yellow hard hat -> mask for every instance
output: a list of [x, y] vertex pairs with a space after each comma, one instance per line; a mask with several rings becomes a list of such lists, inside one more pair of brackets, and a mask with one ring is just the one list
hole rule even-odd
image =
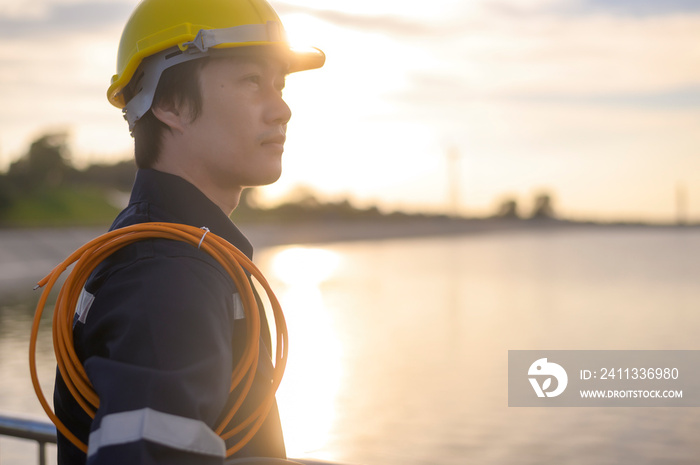
[[[287, 42], [280, 19], [267, 0], [142, 0], [134, 10], [123, 31], [119, 46], [116, 73], [106, 94], [113, 105], [124, 110], [131, 127], [150, 107], [155, 89], [162, 71], [176, 64], [209, 55], [214, 50], [246, 46], [275, 46], [289, 53], [290, 72], [319, 68], [326, 62], [323, 52], [315, 48], [307, 50], [292, 50]], [[139, 66], [143, 67], [138, 74], [140, 88], [132, 91], [133, 97], [127, 103], [123, 91], [133, 78]]]

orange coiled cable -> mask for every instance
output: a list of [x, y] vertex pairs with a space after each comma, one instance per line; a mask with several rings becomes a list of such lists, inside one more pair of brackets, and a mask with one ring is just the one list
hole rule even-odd
[[[183, 241], [202, 249], [218, 261], [231, 277], [241, 297], [246, 318], [246, 325], [248, 337], [242, 357], [233, 369], [230, 392], [242, 385], [240, 394], [215, 432], [225, 440], [246, 430], [246, 434], [226, 452], [229, 457], [242, 448], [256, 433], [264, 421], [272, 405], [286, 365], [288, 346], [286, 323], [279, 303], [263, 275], [245, 255], [227, 241], [203, 228], [171, 223], [142, 223], [109, 232], [87, 243], [75, 251], [38, 283], [37, 288], [44, 287], [36, 309], [30, 338], [29, 359], [31, 379], [38, 398], [44, 410], [60, 432], [82, 451], [87, 453], [87, 445], [78, 439], [56, 416], [44, 396], [38, 379], [36, 365], [36, 346], [41, 317], [51, 290], [59, 278], [71, 265], [76, 263], [60, 290], [54, 309], [52, 328], [54, 349], [59, 370], [69, 390], [81, 407], [93, 418], [99, 405], [99, 400], [74, 349], [72, 328], [74, 315], [80, 294], [88, 278], [97, 265], [116, 250], [140, 240], [158, 238]], [[259, 352], [260, 328], [259, 308], [250, 282], [247, 277], [246, 271], [262, 285], [272, 306], [277, 334], [277, 340], [273, 376], [269, 391], [253, 412], [230, 431], [222, 433], [242, 404], [251, 387], [257, 365]]]

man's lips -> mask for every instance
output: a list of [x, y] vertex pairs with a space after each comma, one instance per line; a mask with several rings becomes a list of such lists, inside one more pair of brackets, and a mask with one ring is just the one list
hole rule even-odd
[[285, 141], [286, 141], [286, 137], [283, 133], [279, 135], [272, 136], [270, 137], [264, 138], [261, 144], [264, 145], [271, 144], [275, 144], [284, 145]]

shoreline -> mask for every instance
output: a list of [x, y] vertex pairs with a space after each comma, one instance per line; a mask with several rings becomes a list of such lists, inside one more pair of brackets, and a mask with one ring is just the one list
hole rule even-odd
[[[323, 244], [344, 242], [373, 241], [434, 237], [461, 236], [492, 233], [539, 232], [603, 229], [614, 230], [624, 229], [699, 230], [697, 225], [680, 226], [668, 225], [582, 223], [552, 220], [534, 221], [494, 219], [407, 218], [387, 220], [335, 220], [291, 223], [287, 224], [261, 223], [240, 224], [240, 229], [249, 239], [256, 250], [277, 246], [299, 244]], [[32, 290], [34, 284], [71, 253], [85, 243], [106, 232], [107, 226], [96, 227], [0, 229], [0, 294], [4, 301], [12, 301], [12, 295], [25, 295]]]

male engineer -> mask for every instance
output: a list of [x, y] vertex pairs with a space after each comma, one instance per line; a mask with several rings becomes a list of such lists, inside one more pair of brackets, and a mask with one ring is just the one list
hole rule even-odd
[[[271, 463], [287, 458], [276, 404], [250, 439], [244, 431], [224, 440], [216, 431], [235, 399], [236, 391], [230, 392], [232, 372], [245, 346], [246, 332], [239, 294], [229, 275], [211, 256], [188, 243], [150, 238], [124, 247], [99, 264], [86, 283], [77, 306], [73, 333], [75, 350], [100, 401], [93, 419], [79, 406], [59, 372], [54, 393], [55, 410], [61, 422], [87, 446], [86, 454], [61, 433], [58, 439], [58, 464], [63, 465], [222, 464], [227, 460], [266, 456]], [[287, 73], [322, 67], [325, 57], [319, 49], [300, 51], [289, 48], [278, 15], [265, 0], [141, 0], [124, 28], [119, 47], [117, 70], [108, 91], [109, 102], [122, 109], [135, 142], [135, 157], [138, 170], [128, 206], [118, 215], [111, 229], [149, 222], [175, 223], [207, 228], [251, 257], [253, 247], [228, 218], [238, 204], [243, 188], [274, 183], [281, 174], [281, 161], [290, 109], [281, 96]], [[240, 409], [223, 431], [231, 431], [269, 388], [272, 368], [269, 328], [261, 310], [261, 339], [257, 369], [250, 392]], [[238, 443], [245, 444], [229, 459], [225, 451]]]

